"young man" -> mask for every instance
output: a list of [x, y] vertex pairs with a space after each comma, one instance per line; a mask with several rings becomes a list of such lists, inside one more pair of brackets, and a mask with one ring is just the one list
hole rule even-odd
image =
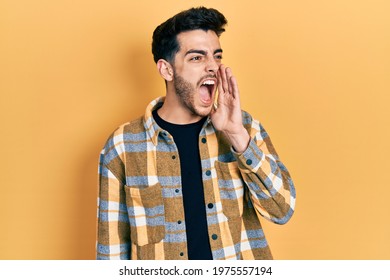
[[219, 38], [227, 21], [218, 10], [201, 7], [181, 12], [157, 27], [153, 35], [152, 50], [158, 71], [166, 83], [166, 96], [153, 101], [148, 106], [144, 116], [121, 126], [111, 135], [101, 153], [100, 162], [97, 259], [273, 259], [263, 232], [259, 217], [263, 217], [275, 223], [284, 224], [292, 217], [295, 201], [295, 190], [288, 172], [280, 160], [266, 132], [260, 124], [240, 108], [238, 84], [230, 69], [221, 64], [222, 54]]

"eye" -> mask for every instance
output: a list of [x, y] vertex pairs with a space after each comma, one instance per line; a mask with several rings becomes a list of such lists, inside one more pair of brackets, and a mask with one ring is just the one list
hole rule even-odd
[[200, 56], [197, 56], [193, 57], [189, 60], [193, 61], [197, 61], [201, 60], [202, 57]]
[[222, 54], [218, 54], [220, 55], [216, 55], [215, 58], [215, 59], [220, 60], [222, 60], [223, 56], [222, 58]]

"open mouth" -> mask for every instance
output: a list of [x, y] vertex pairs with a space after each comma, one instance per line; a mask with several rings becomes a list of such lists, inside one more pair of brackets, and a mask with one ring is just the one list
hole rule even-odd
[[210, 105], [213, 101], [213, 96], [215, 91], [216, 85], [216, 81], [213, 79], [204, 79], [200, 86], [200, 98], [202, 102], [208, 105]]

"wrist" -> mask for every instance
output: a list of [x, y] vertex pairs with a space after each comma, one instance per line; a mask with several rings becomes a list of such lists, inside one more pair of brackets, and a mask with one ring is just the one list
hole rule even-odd
[[243, 153], [247, 148], [249, 144], [250, 140], [250, 136], [247, 130], [242, 126], [242, 128], [238, 131], [233, 133], [229, 132], [224, 132], [235, 152], [239, 153]]

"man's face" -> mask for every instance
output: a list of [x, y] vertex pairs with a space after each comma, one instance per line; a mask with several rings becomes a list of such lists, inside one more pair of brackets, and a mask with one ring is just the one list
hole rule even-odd
[[177, 37], [178, 42], [180, 46], [180, 50], [175, 56], [174, 67], [174, 78], [173, 80], [176, 93], [181, 103], [191, 114], [203, 117], [209, 115], [213, 107], [217, 84], [217, 74], [222, 58], [222, 50], [220, 46], [219, 39], [214, 31], [195, 30], [180, 33]]

